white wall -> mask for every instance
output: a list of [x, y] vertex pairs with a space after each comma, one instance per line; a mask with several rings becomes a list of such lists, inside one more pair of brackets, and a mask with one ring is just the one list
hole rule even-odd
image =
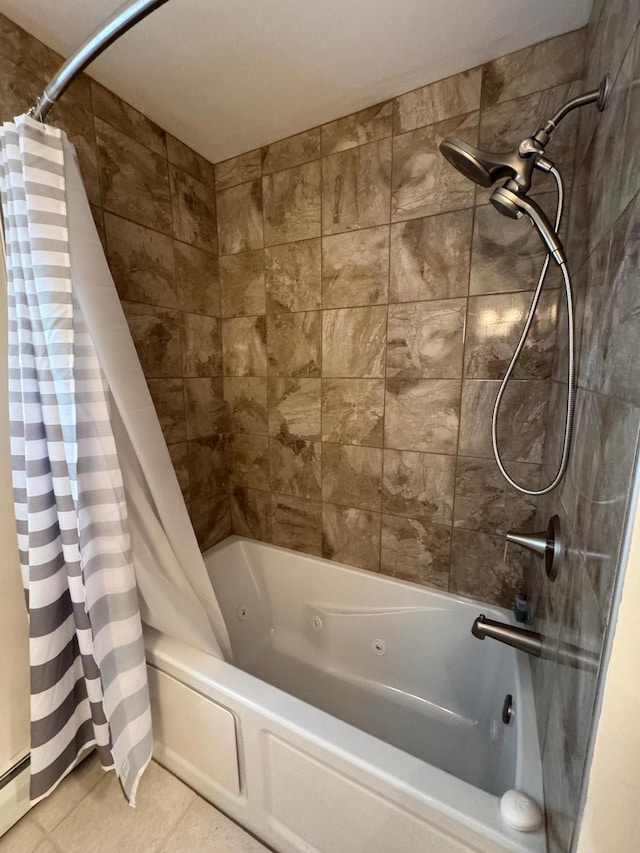
[[587, 795], [576, 853], [637, 853], [640, 849], [640, 552], [640, 501], [634, 520], [629, 556], [609, 664], [606, 674], [601, 713], [596, 732], [593, 757], [588, 780]]
[[0, 251], [0, 541], [1, 545], [0, 568], [0, 775], [26, 753], [29, 747], [29, 681], [28, 658], [28, 627], [18, 559], [12, 497], [8, 418], [7, 379], [7, 315], [4, 259]]

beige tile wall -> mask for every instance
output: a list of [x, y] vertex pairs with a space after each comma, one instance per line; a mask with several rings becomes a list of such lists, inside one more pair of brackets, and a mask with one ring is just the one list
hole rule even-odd
[[[552, 584], [536, 564], [530, 576], [535, 615], [533, 627], [557, 641], [573, 643], [602, 657], [614, 616], [615, 587], [626, 560], [623, 543], [632, 497], [640, 428], [640, 292], [638, 285], [640, 262], [640, 148], [637, 141], [640, 118], [640, 0], [623, 3], [596, 0], [587, 30], [585, 90], [596, 88], [607, 71], [613, 88], [605, 112], [583, 109], [578, 133], [574, 190], [566, 247], [573, 272], [579, 359], [574, 438], [568, 472], [558, 489], [539, 502], [537, 525], [544, 526], [551, 515], [559, 515], [565, 554], [557, 580]], [[603, 679], [602, 673], [567, 667], [554, 662], [537, 660], [533, 668], [544, 781], [549, 853], [562, 853], [573, 848], [579, 822], [581, 787], [588, 776], [591, 726], [597, 717], [598, 691]], [[552, 474], [559, 456], [566, 395], [566, 342], [557, 347], [543, 467], [546, 478]]]
[[[442, 136], [454, 133], [492, 147], [513, 145], [573, 91], [580, 73], [584, 33], [555, 39], [222, 163], [212, 166], [104, 88], [82, 76], [51, 114], [77, 146], [90, 200], [198, 537], [203, 548], [234, 531], [357, 565], [506, 604], [523, 583], [517, 554], [502, 562], [501, 538], [507, 528], [530, 523], [535, 505], [505, 491], [490, 460], [489, 425], [493, 398], [525, 312], [543, 252], [535, 233], [524, 224], [501, 218], [487, 205], [488, 196], [449, 167], [436, 150]], [[556, 306], [553, 293], [547, 297], [507, 399], [502, 442], [511, 470], [535, 484], [539, 475], [553, 355]], [[8, 20], [0, 16], [0, 101], [9, 116], [23, 111], [36, 97], [60, 58]], [[554, 155], [570, 181], [575, 127], [569, 119], [554, 139]]]
[[[76, 81], [50, 114], [50, 122], [65, 129], [76, 147], [87, 191], [113, 274], [198, 538], [203, 548], [230, 533], [229, 497], [225, 455], [226, 409], [222, 397], [222, 352], [213, 166], [100, 85], [83, 75]], [[0, 14], [0, 104], [5, 119], [27, 111], [60, 64], [62, 58]]]
[[[576, 31], [216, 165], [215, 172], [220, 263], [224, 396], [230, 411], [229, 457], [233, 532], [506, 605], [525, 584], [519, 553], [503, 558], [503, 533], [533, 522], [535, 502], [505, 488], [492, 459], [489, 429], [493, 400], [524, 320], [543, 256], [542, 243], [526, 223], [503, 219], [488, 204], [488, 195], [452, 169], [437, 152], [438, 141], [450, 133], [499, 151], [528, 135], [575, 89], [582, 72], [584, 33]], [[504, 456], [514, 474], [533, 486], [538, 484], [555, 343], [558, 277], [553, 275], [507, 398], [501, 427]], [[558, 132], [550, 152], [571, 185], [576, 126], [572, 118]], [[539, 198], [548, 207], [553, 200], [547, 178], [535, 182]]]

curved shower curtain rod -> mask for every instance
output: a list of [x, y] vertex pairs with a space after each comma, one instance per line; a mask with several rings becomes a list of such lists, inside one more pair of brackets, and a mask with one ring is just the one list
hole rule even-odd
[[49, 111], [76, 77], [108, 47], [121, 36], [158, 8], [169, 0], [130, 0], [120, 7], [105, 21], [97, 29], [60, 68], [48, 84], [34, 107], [29, 111], [29, 115], [40, 121], [44, 121]]

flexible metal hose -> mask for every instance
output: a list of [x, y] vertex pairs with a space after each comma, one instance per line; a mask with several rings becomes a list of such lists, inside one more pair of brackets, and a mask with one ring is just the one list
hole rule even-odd
[[[550, 484], [541, 489], [528, 489], [515, 482], [507, 472], [501, 460], [497, 434], [497, 428], [500, 406], [510, 378], [524, 346], [536, 313], [550, 261], [549, 253], [545, 258], [521, 337], [500, 386], [494, 407], [492, 419], [492, 441], [493, 451], [499, 470], [508, 483], [520, 493], [532, 496], [539, 496], [547, 494], [556, 488], [564, 476], [568, 465], [573, 428], [575, 405], [575, 346], [574, 307], [570, 276], [565, 262], [560, 265], [563, 277], [567, 311], [568, 367], [568, 391], [565, 426], [561, 459], [557, 472]], [[561, 176], [555, 167], [549, 170], [556, 182], [558, 197], [554, 228], [557, 234], [561, 223], [564, 198], [564, 191]]]

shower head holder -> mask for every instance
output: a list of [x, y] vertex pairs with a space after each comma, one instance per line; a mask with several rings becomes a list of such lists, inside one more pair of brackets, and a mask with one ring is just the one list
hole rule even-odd
[[466, 177], [483, 187], [489, 188], [498, 181], [506, 179], [505, 187], [521, 195], [528, 193], [531, 188], [534, 169], [549, 172], [554, 164], [545, 157], [545, 148], [549, 141], [552, 133], [561, 121], [576, 108], [594, 103], [600, 111], [605, 108], [609, 92], [609, 76], [605, 75], [598, 89], [574, 98], [565, 103], [548, 121], [533, 134], [525, 138], [511, 151], [504, 153], [486, 151], [456, 137], [445, 138], [440, 144], [440, 151], [447, 161]]

